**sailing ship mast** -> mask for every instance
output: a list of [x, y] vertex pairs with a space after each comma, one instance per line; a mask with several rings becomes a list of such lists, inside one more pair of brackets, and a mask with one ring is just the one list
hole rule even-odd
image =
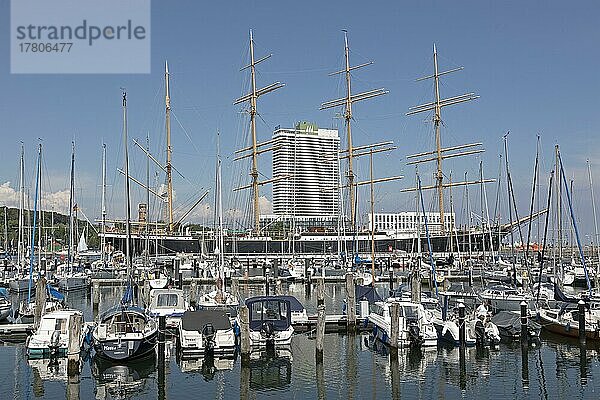
[[354, 181], [355, 177], [354, 172], [354, 151], [358, 149], [353, 147], [351, 123], [352, 117], [352, 104], [359, 101], [383, 95], [390, 92], [382, 88], [363, 92], [353, 95], [351, 91], [351, 71], [357, 69], [373, 64], [373, 61], [354, 66], [350, 66], [349, 55], [349, 49], [347, 31], [343, 29], [344, 35], [344, 39], [345, 69], [331, 73], [328, 76], [333, 76], [341, 74], [345, 74], [346, 88], [346, 95], [345, 97], [327, 101], [321, 104], [320, 110], [323, 110], [340, 106], [345, 106], [344, 118], [346, 123], [347, 137], [347, 149], [342, 152], [347, 153], [348, 163], [348, 182], [350, 207], [350, 220], [352, 229], [355, 230], [356, 218], [356, 204], [355, 200], [356, 194], [356, 189]]
[[[442, 234], [445, 233], [445, 227], [443, 189], [446, 187], [480, 183], [479, 181], [469, 182], [457, 182], [449, 184], [443, 184], [442, 159], [481, 153], [485, 150], [480, 148], [459, 153], [442, 154], [451, 151], [459, 150], [481, 146], [482, 142], [456, 146], [448, 148], [442, 148], [442, 144], [440, 126], [442, 122], [441, 108], [477, 99], [479, 96], [472, 92], [457, 96], [441, 99], [439, 87], [440, 77], [464, 69], [464, 67], [460, 67], [448, 70], [443, 72], [439, 72], [436, 46], [434, 43], [433, 50], [433, 75], [418, 78], [417, 81], [421, 81], [430, 79], [434, 80], [435, 101], [410, 108], [406, 115], [412, 115], [433, 110], [434, 114], [433, 119], [435, 132], [436, 150], [407, 156], [408, 159], [417, 159], [406, 164], [410, 165], [432, 161], [436, 161], [436, 184], [432, 187], [422, 187], [421, 190], [436, 188], [438, 195], [438, 201], [440, 220], [440, 227]], [[401, 192], [413, 191], [417, 190], [417, 188], [403, 189]], [[494, 182], [490, 179], [482, 183]], [[424, 158], [421, 157], [434, 155], [434, 157]]]
[[258, 179], [258, 162], [257, 155], [272, 150], [272, 148], [260, 150], [258, 148], [273, 142], [273, 140], [261, 143], [257, 142], [256, 124], [257, 104], [258, 98], [263, 95], [285, 86], [282, 82], [276, 82], [257, 90], [256, 81], [256, 65], [272, 56], [272, 53], [255, 61], [254, 52], [254, 43], [252, 30], [250, 30], [250, 63], [239, 70], [243, 71], [250, 68], [251, 76], [251, 92], [235, 100], [233, 104], [236, 105], [247, 101], [251, 102], [249, 111], [252, 141], [252, 146], [236, 151], [236, 155], [251, 150], [251, 153], [236, 157], [233, 161], [251, 157], [252, 159], [251, 172], [252, 184], [245, 186], [236, 188], [235, 191], [245, 189], [252, 188], [253, 204], [254, 231], [257, 236], [260, 232], [259, 187], [265, 184], [270, 183], [287, 178], [288, 177], [278, 177], [260, 182]]

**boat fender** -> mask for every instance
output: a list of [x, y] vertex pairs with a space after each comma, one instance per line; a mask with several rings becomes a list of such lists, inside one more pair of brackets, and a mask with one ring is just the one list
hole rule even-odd
[[382, 341], [385, 343], [388, 343], [389, 339], [387, 334], [384, 330], [382, 337]]
[[373, 325], [372, 333], [374, 337], [376, 337], [378, 332], [378, 328], [377, 325]]
[[363, 327], [365, 328], [369, 327], [368, 326], [369, 321], [368, 318], [365, 318], [363, 322]]
[[567, 325], [565, 327], [565, 331], [568, 332], [570, 331], [570, 322], [567, 322]]

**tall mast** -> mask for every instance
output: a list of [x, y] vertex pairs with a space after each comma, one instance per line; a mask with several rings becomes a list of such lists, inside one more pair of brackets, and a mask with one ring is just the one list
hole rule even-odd
[[125, 166], [124, 165], [125, 179], [125, 188], [126, 210], [126, 263], [129, 279], [131, 279], [131, 250], [130, 248], [131, 234], [130, 219], [131, 221], [130, 198], [130, 193], [129, 172], [128, 149], [127, 124], [127, 106], [126, 91], [123, 91], [122, 99], [123, 117], [123, 138]]
[[511, 258], [513, 269], [513, 284], [517, 285], [516, 284], [516, 262], [515, 257], [514, 234], [514, 229], [512, 215], [512, 207], [510, 203], [511, 197], [511, 191], [509, 174], [508, 153], [507, 141], [508, 133], [503, 136], [504, 142], [505, 163], [507, 182], [507, 198], [509, 214], [510, 235], [511, 239]]
[[255, 70], [254, 46], [252, 29], [250, 31], [250, 53], [251, 61], [250, 65], [251, 73], [251, 82], [252, 94], [250, 98], [250, 117], [252, 140], [252, 165], [251, 170], [253, 199], [254, 221], [255, 232], [258, 234], [260, 229], [259, 189], [258, 178], [257, 155], [256, 115], [257, 105], [256, 83]]
[[[168, 209], [168, 231], [172, 232], [174, 228], [173, 221], [173, 199], [172, 176], [172, 154], [171, 137], [170, 114], [171, 107], [170, 102], [169, 74], [167, 61], [165, 63], [165, 119], [166, 131], [167, 153], [166, 171], [167, 181]], [[125, 97], [124, 98], [124, 102], [126, 102]]]
[[[146, 210], [145, 227], [146, 234], [145, 247], [146, 259], [147, 265], [149, 260], [150, 240], [150, 226], [149, 222], [150, 208], [150, 157], [146, 157]], [[150, 153], [149, 136], [149, 132], [147, 132], [146, 141], [146, 150], [149, 155]]]
[[42, 158], [42, 144], [40, 141], [39, 146], [39, 161], [38, 182], [37, 181], [38, 187], [38, 208], [39, 206], [38, 213], [39, 224], [38, 227], [38, 249], [39, 253], [38, 266], [38, 271], [41, 266], [41, 262], [40, 262], [42, 251], [42, 235], [43, 219], [41, 199], [42, 199], [42, 176], [41, 172]]
[[434, 43], [433, 50], [434, 72], [435, 104], [434, 113], [435, 141], [436, 139], [436, 165], [437, 169], [436, 176], [436, 182], [438, 194], [438, 202], [441, 227], [443, 233], [445, 228], [444, 218], [443, 185], [442, 160], [441, 137], [440, 133], [441, 113], [440, 95], [439, 86], [439, 78], [436, 46]]
[[[219, 248], [218, 259], [218, 270], [219, 278], [224, 279], [224, 253], [223, 230], [223, 220], [222, 197], [221, 163], [220, 150], [220, 133], [217, 131], [217, 157], [216, 174], [215, 203], [217, 215], [218, 237], [218, 244]], [[220, 291], [221, 287], [219, 283], [218, 290]]]
[[347, 31], [343, 29], [344, 35], [344, 39], [345, 69], [331, 73], [330, 76], [341, 74], [345, 74], [346, 86], [346, 97], [328, 101], [321, 104], [320, 110], [341, 106], [345, 107], [344, 115], [347, 131], [347, 148], [343, 153], [347, 153], [344, 157], [348, 157], [348, 185], [350, 201], [350, 217], [351, 229], [355, 231], [356, 217], [356, 189], [354, 181], [355, 177], [353, 164], [355, 147], [353, 147], [351, 123], [352, 117], [352, 103], [386, 94], [389, 92], [382, 88], [359, 93], [353, 95], [351, 89], [351, 71], [360, 68], [373, 64], [372, 61], [362, 64], [354, 66], [350, 66], [349, 55], [349, 49]]
[[[38, 154], [37, 167], [37, 171], [35, 191], [34, 204], [33, 221], [33, 225], [31, 230], [30, 251], [29, 275], [28, 288], [28, 295], [27, 302], [30, 303], [31, 301], [31, 294], [33, 282], [33, 270], [35, 251], [35, 233], [37, 214], [38, 200], [39, 180], [39, 176], [41, 168], [41, 145], [40, 145]], [[40, 259], [41, 251], [38, 255], [38, 271], [39, 269]]]
[[258, 154], [262, 153], [269, 150], [258, 150], [258, 148], [272, 142], [257, 143], [257, 137], [256, 126], [257, 100], [260, 96], [285, 86], [285, 84], [278, 82], [273, 83], [260, 89], [257, 89], [256, 82], [256, 65], [272, 56], [270, 54], [255, 61], [253, 34], [251, 29], [249, 33], [250, 51], [250, 64], [244, 67], [239, 71], [242, 71], [249, 68], [251, 73], [251, 92], [235, 100], [234, 105], [249, 101], [250, 103], [250, 111], [249, 109], [252, 142], [251, 146], [235, 152], [239, 153], [251, 150], [250, 154], [238, 156], [235, 160], [251, 157], [252, 161], [250, 174], [252, 181], [250, 185], [233, 189], [238, 190], [252, 188], [253, 204], [254, 232], [257, 236], [260, 232], [259, 186], [286, 178], [284, 177], [277, 177], [263, 182], [259, 182], [258, 177]]
[[561, 183], [562, 175], [562, 171], [560, 170], [559, 157], [559, 146], [555, 144], [555, 162], [557, 174], [556, 184], [557, 194], [556, 212], [556, 216], [558, 244], [558, 264], [560, 272], [561, 285], [564, 278], [564, 273], [562, 263], [562, 196], [562, 187]]
[[101, 214], [101, 221], [102, 225], [101, 229], [102, 233], [101, 244], [101, 260], [104, 265], [105, 260], [106, 242], [106, 213], [107, 215], [106, 206], [106, 145], [104, 142], [102, 145], [102, 181]]
[[354, 176], [353, 163], [354, 153], [353, 149], [351, 128], [352, 110], [351, 83], [349, 56], [349, 48], [348, 44], [347, 31], [344, 31], [345, 55], [345, 65], [346, 91], [345, 114], [344, 114], [347, 130], [347, 141], [348, 163], [348, 180], [350, 200], [351, 222], [351, 229], [355, 231], [356, 211], [355, 197]]
[[369, 151], [370, 175], [370, 185], [369, 183], [370, 191], [370, 203], [371, 225], [371, 271], [373, 280], [372, 281], [373, 287], [375, 280], [375, 237], [374, 239], [375, 231], [374, 198], [373, 166], [373, 148], [370, 148]]
[[18, 244], [18, 263], [22, 268], [24, 265], [24, 201], [24, 146], [22, 141], [21, 143], [20, 170], [20, 183], [19, 210], [19, 221]]
[[592, 210], [593, 210], [594, 226], [594, 238], [592, 242], [592, 248], [595, 244], [598, 258], [598, 262], [595, 273], [595, 287], [598, 288], [600, 284], [600, 247], [598, 241], [598, 231], [596, 210], [595, 203], [595, 199], [593, 189], [593, 184], [592, 179], [591, 168], [589, 159], [586, 160], [588, 169], [588, 174], [590, 187]]
[[70, 174], [70, 187], [69, 210], [69, 241], [68, 246], [67, 263], [68, 269], [70, 272], [72, 265], [72, 261], [74, 241], [74, 223], [73, 219], [74, 199], [74, 176], [75, 154], [75, 145], [72, 141], [72, 152]]
[[[435, 151], [417, 154], [406, 157], [409, 158], [420, 157], [428, 155], [436, 155], [432, 158], [426, 158], [409, 162], [408, 164], [414, 164], [436, 160], [436, 181], [435, 188], [438, 194], [438, 202], [440, 221], [440, 229], [443, 234], [445, 230], [444, 207], [443, 191], [444, 187], [449, 186], [443, 184], [443, 180], [442, 159], [447, 158], [461, 156], [479, 153], [485, 151], [481, 149], [472, 150], [460, 153], [450, 154], [441, 154], [448, 151], [480, 146], [482, 143], [477, 143], [457, 146], [449, 148], [442, 148], [440, 126], [442, 122], [441, 109], [444, 107], [476, 99], [480, 97], [473, 93], [469, 93], [449, 98], [441, 99], [439, 87], [439, 77], [454, 72], [464, 69], [464, 67], [460, 67], [449, 70], [443, 72], [439, 72], [438, 67], [437, 50], [435, 44], [433, 46], [433, 75], [418, 78], [417, 81], [432, 79], [434, 80], [434, 100], [433, 102], [420, 105], [410, 108], [406, 115], [410, 115], [433, 110], [434, 112], [433, 120], [434, 124], [436, 147]], [[481, 182], [462, 182], [452, 183], [455, 185], [476, 184]], [[403, 190], [406, 191], [413, 191], [417, 188]], [[482, 183], [492, 182], [494, 180], [487, 180]], [[421, 189], [429, 189], [429, 187], [425, 187]]]

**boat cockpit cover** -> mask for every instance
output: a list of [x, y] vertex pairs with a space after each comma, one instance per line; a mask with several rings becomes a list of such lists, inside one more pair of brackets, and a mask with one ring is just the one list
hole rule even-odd
[[201, 332], [207, 324], [211, 324], [215, 330], [226, 330], [231, 328], [231, 323], [226, 313], [221, 310], [198, 310], [196, 311], [185, 311], [182, 317], [181, 324], [182, 322], [182, 329], [188, 331], [197, 331]]
[[296, 297], [289, 295], [282, 295], [278, 296], [274, 296], [274, 298], [278, 298], [280, 299], [289, 301], [290, 305], [291, 312], [300, 312], [304, 311], [305, 307], [302, 304]]
[[256, 331], [260, 329], [263, 323], [268, 322], [272, 324], [275, 331], [282, 331], [288, 329], [291, 323], [291, 310], [290, 301], [279, 297], [258, 297], [247, 299], [245, 304], [249, 307], [250, 321], [250, 329]]
[[366, 286], [362, 285], [357, 285], [355, 289], [355, 294], [357, 301], [366, 300], [371, 304], [373, 304], [378, 301], [382, 301], [381, 297], [378, 293], [373, 286], [369, 285]]

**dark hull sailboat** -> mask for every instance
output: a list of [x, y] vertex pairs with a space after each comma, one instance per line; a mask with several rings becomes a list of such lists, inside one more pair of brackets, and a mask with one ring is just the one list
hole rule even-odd
[[101, 357], [113, 360], [124, 360], [140, 358], [154, 351], [157, 340], [158, 331], [156, 322], [140, 308], [131, 306], [117, 306], [101, 316], [100, 321], [96, 326], [93, 332], [94, 346], [96, 353]]

